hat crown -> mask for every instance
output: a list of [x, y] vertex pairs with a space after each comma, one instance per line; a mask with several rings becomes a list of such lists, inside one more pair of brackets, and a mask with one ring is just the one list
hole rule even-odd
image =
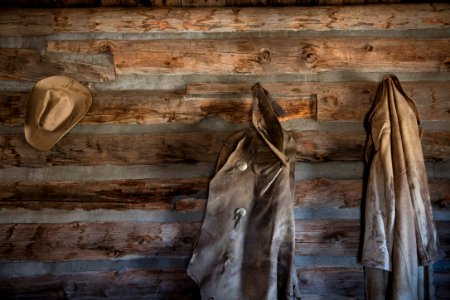
[[55, 131], [67, 122], [71, 115], [74, 110], [74, 103], [70, 99], [68, 93], [63, 89], [48, 89], [45, 94], [41, 111], [38, 118], [38, 126], [42, 129], [51, 132]]

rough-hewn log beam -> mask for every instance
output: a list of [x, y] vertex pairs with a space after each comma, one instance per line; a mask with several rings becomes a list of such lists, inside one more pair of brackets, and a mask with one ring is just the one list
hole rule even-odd
[[[39, 151], [30, 146], [25, 140], [23, 134], [6, 134], [0, 137], [0, 142], [3, 146], [0, 155], [3, 167], [11, 166], [38, 167], [53, 165], [64, 165], [141, 164], [185, 163], [194, 162], [215, 162], [223, 142], [232, 133], [228, 132], [194, 132], [190, 133], [142, 134], [68, 134], [49, 151], [45, 152]], [[362, 160], [366, 141], [366, 133], [361, 131], [353, 132], [319, 131], [300, 131], [291, 133], [297, 143], [297, 161]], [[450, 132], [444, 131], [426, 131], [423, 136], [422, 143], [425, 159], [434, 160], [446, 160], [450, 155]]]
[[449, 4], [437, 4], [425, 4], [386, 5], [351, 7], [300, 7], [278, 8], [230, 8], [214, 9], [208, 8], [188, 10], [178, 9], [106, 9], [79, 9], [75, 10], [61, 9], [42, 10], [24, 9], [4, 10], [0, 16], [0, 36], [29, 35], [45, 35], [55, 33], [168, 33], [208, 32], [225, 33], [246, 31], [251, 32], [277, 32], [281, 30], [287, 32], [343, 30], [359, 31], [376, 30], [386, 30], [390, 31], [418, 29], [439, 29], [448, 27], [448, 18]]
[[392, 72], [448, 72], [448, 50], [450, 46], [449, 38], [434, 39], [360, 38], [346, 38], [288, 39], [284, 38], [231, 40], [180, 40], [148, 41], [49, 41], [48, 52], [58, 52], [84, 54], [103, 53], [110, 50], [114, 57], [116, 74], [159, 74], [163, 73], [178, 74], [217, 74], [221, 75], [240, 74], [262, 75], [267, 74], [305, 74], [329, 71]]

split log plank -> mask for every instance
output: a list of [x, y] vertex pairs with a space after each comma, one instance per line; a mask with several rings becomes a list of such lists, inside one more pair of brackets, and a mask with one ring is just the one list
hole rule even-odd
[[101, 82], [115, 79], [115, 73], [113, 67], [108, 67], [97, 65], [66, 60], [55, 59], [51, 59], [47, 57], [41, 57], [38, 51], [27, 49], [0, 49], [0, 80], [21, 80], [36, 81], [54, 75], [67, 75], [81, 81]]
[[[19, 277], [9, 277], [0, 279], [0, 294], [9, 294], [15, 297], [30, 295], [40, 299], [64, 299], [64, 295], [69, 295], [74, 298], [93, 297], [108, 297], [108, 299], [121, 299], [129, 297], [152, 299], [199, 299], [198, 288], [194, 282], [187, 276], [185, 270], [165, 270], [161, 271], [141, 270], [127, 270], [120, 272], [95, 272], [82, 274], [78, 273], [72, 274]], [[297, 271], [300, 279], [300, 289], [303, 297], [310, 299], [327, 299], [331, 293], [334, 299], [364, 299], [364, 275], [361, 268], [340, 268], [332, 267], [306, 268], [298, 267]], [[49, 298], [48, 296], [58, 295]]]
[[[188, 178], [190, 179], [148, 180], [96, 181], [80, 182], [65, 182], [61, 181], [43, 182], [0, 182], [0, 208], [21, 208], [38, 210], [43, 208], [66, 209], [75, 209], [80, 208], [84, 210], [103, 209], [131, 209], [188, 212], [203, 212], [205, 208], [209, 180], [205, 178]], [[295, 207], [301, 209], [311, 209], [332, 208], [339, 209], [360, 207], [363, 193], [363, 180], [332, 180], [324, 178], [297, 181], [295, 190], [296, 200]], [[450, 209], [450, 180], [437, 180], [429, 181], [429, 188], [431, 201], [435, 210], [445, 211]]]
[[129, 299], [176, 300], [185, 300], [200, 299], [198, 289], [194, 282], [187, 276], [185, 270], [146, 270], [132, 269], [132, 270], [101, 272], [75, 273], [71, 274], [0, 278], [0, 296], [4, 299], [42, 299], [61, 300], [69, 298], [72, 299], [82, 299], [105, 298], [114, 300]]
[[0, 261], [52, 261], [76, 259], [87, 260], [120, 257], [128, 255], [140, 255], [144, 256], [155, 255], [191, 255], [193, 248], [193, 243], [200, 229], [200, 222], [171, 222], [167, 223], [149, 222], [133, 222], [128, 222], [81, 223], [81, 222], [62, 224], [20, 224], [0, 225], [0, 248]]
[[[126, 18], [123, 9], [50, 9], [46, 10], [20, 9], [9, 9], [0, 14], [0, 36], [15, 36], [44, 35], [61, 32], [74, 33], [102, 32], [123, 33], [174, 32], [178, 33], [197, 32], [215, 32], [219, 33], [232, 32], [298, 32], [306, 30], [321, 32], [332, 30], [348, 30], [353, 31], [382, 29], [392, 31], [416, 29], [439, 29], [448, 27], [448, 18], [449, 4], [437, 4], [421, 4], [386, 5], [351, 7], [301, 7], [279, 8], [228, 8], [216, 9], [208, 8], [191, 10], [177, 9], [126, 9]], [[380, 16], [391, 16], [388, 18], [380, 18]]]
[[[22, 134], [6, 134], [0, 137], [2, 167], [13, 166], [24, 166], [35, 167], [57, 165], [146, 164], [182, 163], [203, 162], [215, 162], [221, 147], [226, 138], [230, 136], [231, 132], [189, 132], [191, 133], [143, 134], [130, 134], [126, 135], [116, 134], [68, 134], [48, 152], [38, 151], [29, 145]], [[297, 143], [297, 161], [362, 160], [366, 139], [366, 132], [360, 132], [304, 131], [291, 133]], [[444, 131], [425, 131], [422, 141], [425, 160], [444, 160], [450, 158], [450, 132]]]
[[215, 74], [219, 75], [238, 74], [262, 75], [267, 74], [308, 74], [329, 71], [392, 72], [447, 72], [450, 66], [448, 65], [450, 40], [446, 38], [426, 39], [378, 38], [363, 38], [355, 37], [350, 40], [346, 38], [324, 38], [310, 39], [284, 38], [229, 40], [174, 40], [138, 41], [49, 41], [47, 50], [51, 52], [78, 53], [83, 54], [104, 53], [106, 49], [113, 51], [116, 74]]
[[[80, 122], [84, 124], [157, 124], [174, 123], [195, 124], [210, 116], [216, 116], [226, 121], [237, 123], [249, 122], [251, 117], [251, 89], [248, 90], [246, 95], [236, 95], [231, 98], [225, 98], [218, 96], [184, 96], [180, 93], [167, 92], [141, 91], [111, 92], [113, 91], [92, 92], [93, 102], [88, 112]], [[23, 124], [29, 92], [0, 92], [0, 124], [10, 126]], [[277, 97], [277, 102], [287, 113], [281, 120], [302, 119], [316, 119], [316, 97], [310, 93]]]
[[[268, 90], [275, 99], [282, 95], [287, 96], [312, 95], [317, 95], [317, 121], [363, 121], [371, 106], [377, 90], [378, 82], [361, 82], [323, 83], [310, 82], [294, 83], [264, 83], [263, 87]], [[450, 96], [448, 92], [450, 89], [450, 82], [431, 82], [427, 81], [417, 82], [412, 82], [404, 81], [402, 86], [406, 94], [415, 101], [418, 109], [421, 120], [450, 120]], [[195, 98], [201, 95], [230, 96], [237, 93], [246, 93], [250, 90], [251, 85], [245, 84], [203, 83], [193, 83], [187, 85], [187, 97]]]
[[[200, 231], [201, 222], [196, 221], [188, 222], [169, 222], [165, 223], [151, 222], [129, 222], [120, 222], [84, 223], [80, 222], [59, 224], [0, 224], [0, 261], [49, 261], [72, 260], [90, 260], [126, 257], [136, 255], [142, 256], [169, 255], [192, 255], [193, 245]], [[360, 243], [360, 220], [356, 219], [343, 220], [323, 219], [313, 220], [296, 220], [296, 239], [295, 243], [296, 255], [329, 256], [356, 256]], [[438, 221], [437, 226], [438, 234], [444, 250], [450, 257], [450, 232], [446, 227], [450, 226], [450, 221]]]
[[[108, 299], [121, 299], [129, 297], [152, 299], [170, 299], [191, 300], [200, 298], [199, 289], [193, 281], [186, 274], [186, 270], [143, 270], [136, 269], [121, 271], [81, 273], [57, 275], [49, 275], [18, 277], [5, 277], [0, 279], [0, 294], [7, 299], [14, 299], [29, 296], [39, 299], [65, 299], [65, 295], [69, 295], [74, 298], [91, 297], [108, 297]], [[300, 289], [302, 296], [308, 299], [329, 299], [329, 295], [333, 295], [333, 299], [341, 300], [346, 299], [364, 299], [364, 274], [362, 268], [315, 267], [311, 268], [296, 267], [300, 282]], [[450, 280], [449, 274], [435, 274], [436, 300], [447, 299]]]
[[330, 299], [330, 295], [332, 295], [332, 299], [340, 300], [351, 299], [359, 299], [363, 300], [365, 295], [364, 288], [364, 273], [362, 268], [314, 267], [308, 268], [298, 268], [297, 271], [299, 279], [302, 299], [323, 300]]
[[205, 178], [189, 178], [191, 179], [151, 180], [138, 180], [74, 182], [27, 182], [0, 183], [0, 208], [13, 208], [22, 207], [30, 209], [50, 208], [63, 209], [72, 209], [81, 208], [85, 210], [96, 209], [128, 209], [176, 211], [186, 212], [191, 211], [203, 211], [206, 199], [209, 179]]
[[410, 1], [398, 0], [314, 0], [154, 0], [150, 1], [142, 0], [103, 0], [99, 1], [95, 0], [3, 0], [0, 4], [0, 6], [17, 7], [61, 8], [62, 7], [123, 7], [142, 6], [165, 7], [220, 7], [227, 6], [231, 7], [254, 6], [270, 6], [305, 5], [309, 6], [314, 5], [318, 6], [331, 5], [345, 5], [383, 3], [395, 3], [408, 2]]
[[[152, 299], [191, 299], [199, 299], [199, 290], [195, 283], [187, 276], [185, 270], [145, 270], [134, 269], [121, 271], [78, 273], [58, 275], [24, 276], [4, 277], [0, 279], [0, 295], [6, 299], [27, 298], [42, 299], [66, 299], [66, 294], [73, 298], [100, 297], [108, 297], [108, 299], [123, 299], [128, 297]], [[330, 295], [339, 300], [350, 299], [364, 299], [364, 274], [362, 268], [342, 268], [326, 267], [298, 267], [297, 270], [302, 296], [308, 299], [329, 299]], [[436, 299], [441, 300], [447, 299], [449, 288], [450, 278], [449, 274], [436, 273], [434, 277], [436, 292]]]
[[[365, 158], [363, 157], [366, 141], [366, 133], [360, 132], [303, 131], [301, 132], [293, 132], [292, 135], [297, 143], [297, 161], [319, 161], [342, 160], [359, 160]], [[425, 160], [444, 160], [450, 158], [450, 132], [446, 131], [426, 131], [423, 136], [422, 141], [422, 146]]]
[[[217, 116], [227, 121], [235, 123], [248, 122], [250, 117], [251, 84], [188, 84], [186, 94], [175, 92], [141, 91], [126, 91], [116, 92], [112, 91], [92, 92], [93, 102], [87, 115], [81, 120], [81, 124], [154, 124], [177, 123], [194, 124], [209, 116]], [[287, 114], [282, 120], [305, 119], [315, 119], [319, 121], [363, 121], [372, 104], [378, 83], [369, 82], [322, 83], [307, 82], [303, 83], [269, 83], [263, 85], [284, 109]], [[402, 86], [407, 94], [416, 102], [421, 120], [431, 120], [450, 121], [450, 82], [403, 82]], [[15, 126], [23, 124], [29, 92], [16, 92], [0, 91], [0, 125]]]

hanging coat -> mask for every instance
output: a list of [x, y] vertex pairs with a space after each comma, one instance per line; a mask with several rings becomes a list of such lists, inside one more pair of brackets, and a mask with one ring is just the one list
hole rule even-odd
[[370, 300], [375, 299], [428, 299], [433, 298], [431, 262], [440, 257], [438, 241], [430, 201], [426, 173], [421, 145], [418, 113], [414, 103], [403, 91], [396, 76], [386, 76], [380, 85], [368, 121], [370, 132], [366, 153], [372, 153], [365, 206], [365, 225], [362, 263], [365, 267], [366, 287], [366, 298]]
[[[253, 102], [252, 127], [234, 134], [226, 141], [218, 159], [215, 175], [210, 183], [206, 212], [199, 239], [188, 268], [188, 275], [199, 285], [202, 299], [252, 300], [299, 299], [298, 281], [294, 261], [294, 217], [293, 213], [294, 195], [294, 174], [296, 145], [294, 140], [281, 126], [274, 111], [277, 107], [266, 90], [257, 83], [253, 88]], [[262, 116], [261, 121], [257, 120], [258, 107]]]

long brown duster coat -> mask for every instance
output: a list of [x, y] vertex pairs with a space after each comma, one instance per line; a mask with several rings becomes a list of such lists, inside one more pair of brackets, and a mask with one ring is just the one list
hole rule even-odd
[[[294, 191], [295, 142], [289, 134], [282, 129], [274, 110], [275, 104], [268, 93], [257, 83], [253, 88], [254, 100], [252, 120], [253, 127], [237, 133], [227, 140], [219, 156], [216, 173], [210, 184], [207, 208], [199, 240], [188, 268], [188, 273], [200, 287], [202, 299], [226, 300], [243, 299], [250, 300], [299, 299], [298, 283], [294, 260], [294, 217], [293, 213]], [[256, 121], [258, 107], [262, 116], [261, 122]]]
[[440, 256], [438, 241], [433, 218], [421, 145], [418, 114], [414, 103], [403, 91], [396, 76], [387, 76], [380, 84], [369, 119], [370, 133], [367, 149], [372, 155], [365, 207], [365, 227], [362, 262], [365, 267], [366, 285], [366, 298], [370, 300], [375, 299], [403, 299], [408, 300], [432, 298], [431, 262]]

